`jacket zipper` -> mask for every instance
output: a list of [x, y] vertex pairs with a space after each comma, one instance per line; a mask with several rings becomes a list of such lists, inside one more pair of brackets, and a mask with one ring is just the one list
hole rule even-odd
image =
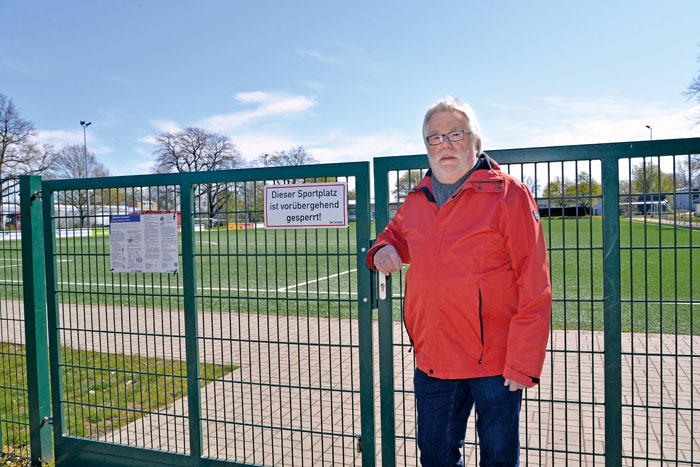
[[485, 345], [484, 342], [483, 321], [482, 310], [482, 299], [481, 290], [479, 287], [479, 314], [480, 334], [481, 342], [482, 346], [481, 353], [478, 363], [478, 364], [482, 364], [483, 357]]

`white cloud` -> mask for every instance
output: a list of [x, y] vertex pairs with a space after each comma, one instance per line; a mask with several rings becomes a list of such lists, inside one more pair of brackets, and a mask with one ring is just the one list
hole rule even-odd
[[[83, 145], [85, 142], [84, 135], [82, 130], [37, 130], [37, 138], [41, 144], [51, 144], [59, 149], [64, 146], [69, 145]], [[97, 154], [106, 154], [112, 152], [114, 149], [101, 142], [98, 138], [94, 137], [89, 132], [86, 134], [88, 151]]]
[[502, 114], [497, 118], [481, 122], [484, 135], [484, 147], [491, 148], [537, 147], [542, 146], [587, 144], [644, 140], [649, 139], [649, 130], [646, 125], [652, 126], [653, 139], [666, 139], [696, 137], [700, 136], [700, 127], [692, 127], [688, 117], [692, 114], [700, 111], [700, 106], [693, 108], [670, 107], [659, 103], [624, 101], [609, 99], [580, 100], [557, 97], [540, 98], [537, 106], [518, 106], [507, 109], [494, 105]]
[[230, 135], [232, 140], [247, 160], [251, 161], [261, 154], [289, 149], [301, 145], [315, 158], [321, 163], [327, 163], [361, 161], [369, 161], [376, 156], [404, 155], [425, 153], [425, 148], [420, 142], [420, 137], [411, 137], [398, 130], [390, 129], [383, 133], [363, 135], [355, 135], [340, 131], [331, 132], [326, 138], [312, 141], [304, 141], [289, 135], [270, 133], [243, 133]]
[[[40, 142], [53, 144], [57, 146], [62, 146], [70, 144], [76, 144], [83, 143], [83, 130], [37, 130], [38, 138]], [[93, 141], [89, 136], [87, 141]]]
[[135, 147], [131, 150], [140, 157], [135, 158], [123, 159], [110, 161], [109, 167], [110, 171], [113, 176], [140, 174], [148, 174], [153, 173], [153, 169], [155, 165], [155, 160], [150, 152], [142, 147]]
[[242, 92], [235, 95], [235, 99], [243, 103], [258, 102], [263, 102], [273, 99], [272, 94], [262, 91], [254, 91], [250, 92]]
[[292, 137], [271, 133], [246, 133], [230, 135], [232, 141], [234, 142], [241, 153], [250, 162], [262, 153], [270, 153], [289, 149], [303, 144], [302, 142]]
[[364, 135], [353, 135], [342, 133], [332, 135], [328, 140], [316, 143], [306, 149], [322, 163], [344, 162], [351, 161], [368, 161], [375, 157], [382, 156], [424, 154], [426, 149], [420, 142], [420, 135], [407, 135], [399, 130], [389, 129], [384, 132]]
[[[152, 120], [148, 122], [152, 126], [160, 133], [175, 133], [180, 131], [183, 129], [176, 122], [169, 120]], [[150, 145], [156, 145], [156, 135], [147, 135], [138, 139], [137, 138], [137, 142]]]
[[297, 55], [307, 58], [312, 58], [325, 63], [333, 65], [343, 65], [340, 61], [336, 59], [322, 54], [317, 51], [313, 50], [302, 50], [296, 50]]
[[253, 121], [278, 116], [286, 116], [301, 113], [316, 105], [315, 101], [305, 96], [290, 96], [259, 91], [238, 93], [235, 99], [244, 104], [254, 103], [259, 105], [254, 109], [212, 116], [199, 123], [205, 127], [214, 131], [225, 133], [232, 132], [244, 125]]
[[181, 130], [181, 128], [176, 122], [168, 120], [152, 120], [148, 122], [155, 128], [161, 132], [169, 132], [173, 133]]
[[152, 135], [148, 135], [138, 139], [137, 141], [141, 143], [152, 145], [156, 145], [156, 137]]
[[327, 84], [315, 81], [309, 80], [308, 80], [303, 81], [303, 82], [305, 86], [314, 91], [325, 91], [329, 89], [330, 88]]
[[153, 172], [153, 168], [155, 167], [156, 163], [154, 160], [143, 160], [142, 162], [135, 164], [135, 167], [137, 167], [141, 173], [149, 173]]

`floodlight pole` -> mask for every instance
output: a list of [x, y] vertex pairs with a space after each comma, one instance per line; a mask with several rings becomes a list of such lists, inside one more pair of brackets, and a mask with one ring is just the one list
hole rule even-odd
[[[87, 200], [87, 206], [86, 219], [88, 230], [88, 237], [90, 233], [90, 220], [89, 216], [90, 206], [90, 193], [89, 189], [86, 190]], [[87, 160], [87, 158], [86, 130], [86, 128], [92, 124], [92, 122], [80, 121], [81, 126], [83, 127], [84, 133], [84, 155]]]

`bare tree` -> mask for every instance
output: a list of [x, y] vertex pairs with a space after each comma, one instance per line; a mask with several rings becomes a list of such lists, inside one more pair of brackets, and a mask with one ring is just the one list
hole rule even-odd
[[227, 136], [207, 131], [206, 129], [195, 127], [188, 127], [181, 131], [174, 133], [167, 132], [156, 137], [156, 149], [154, 153], [157, 159], [157, 164], [155, 169], [156, 173], [192, 172], [234, 169], [243, 166], [244, 161], [239, 151]]
[[[237, 213], [237, 217], [245, 218], [247, 222], [259, 222], [263, 220], [264, 188], [266, 184], [283, 184], [324, 181], [335, 181], [336, 177], [312, 178], [266, 180], [245, 182], [236, 184], [235, 189], [235, 202], [231, 203], [231, 209]], [[301, 145], [287, 150], [260, 154], [251, 164], [256, 167], [279, 167], [309, 165], [319, 163]]]
[[[297, 166], [317, 164], [320, 162], [307, 152], [303, 146], [299, 145], [288, 150], [278, 151], [271, 153], [264, 153], [258, 156], [253, 162], [253, 166], [264, 167], [278, 167]], [[332, 182], [337, 181], [337, 177], [312, 177], [308, 178], [273, 180], [272, 183], [303, 183], [326, 182]]]
[[535, 178], [531, 176], [526, 176], [523, 178], [523, 182], [528, 188], [534, 197], [538, 196], [537, 195], [538, 185], [535, 181]]
[[[685, 92], [683, 94], [690, 100], [694, 98], [700, 102], [700, 69], [696, 76], [695, 76]], [[694, 122], [695, 125], [700, 125], [700, 111], [694, 115], [695, 116], [690, 117]], [[697, 57], [697, 62], [700, 62], [700, 53]]]
[[300, 145], [285, 151], [279, 151], [272, 153], [262, 153], [254, 162], [255, 166], [264, 167], [298, 166], [303, 165], [315, 164], [319, 161], [314, 158]]
[[[106, 177], [110, 175], [109, 171], [103, 164], [98, 161], [93, 152], [86, 152], [85, 147], [81, 145], [67, 145], [62, 148], [56, 157], [49, 174], [50, 178], [61, 179], [77, 179], [99, 177]], [[86, 223], [87, 217], [91, 214], [95, 214], [97, 207], [103, 204], [103, 199], [104, 194], [102, 190], [95, 190], [90, 192], [86, 190], [71, 190], [58, 193], [58, 203], [75, 207], [79, 216], [79, 224], [82, 228]]]
[[[0, 93], [0, 213], [4, 212], [3, 206], [7, 203], [19, 204], [16, 182], [8, 179], [22, 175], [41, 174], [49, 168], [56, 153], [51, 145], [38, 145], [35, 128], [31, 122], [22, 118], [11, 99]], [[5, 229], [4, 214], [0, 216], [3, 220], [0, 224], [0, 231]]]
[[37, 141], [37, 134], [31, 121], [25, 120], [21, 117], [12, 100], [3, 94], [0, 94], [0, 178], [29, 174], [37, 174], [44, 173], [51, 166], [55, 153], [50, 145], [40, 145]]
[[[240, 168], [244, 165], [244, 159], [236, 147], [227, 136], [207, 131], [206, 129], [195, 127], [188, 127], [183, 130], [175, 133], [167, 132], [160, 135], [156, 138], [156, 148], [154, 152], [157, 162], [155, 169], [156, 173], [189, 172], [212, 171]], [[226, 207], [232, 194], [225, 184], [211, 183], [198, 186], [195, 190], [195, 205], [200, 217], [207, 218], [217, 217], [219, 212]]]
[[59, 152], [50, 171], [53, 178], [60, 179], [75, 179], [110, 176], [109, 170], [101, 163], [96, 158], [93, 152], [86, 152], [83, 145], [66, 145]]
[[681, 189], [696, 190], [700, 190], [700, 155], [691, 155], [685, 156], [679, 158], [676, 163], [676, 175], [678, 183]]

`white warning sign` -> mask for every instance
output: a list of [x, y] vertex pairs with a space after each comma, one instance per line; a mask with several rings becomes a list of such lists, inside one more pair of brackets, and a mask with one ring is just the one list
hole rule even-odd
[[265, 228], [339, 228], [348, 226], [347, 197], [347, 183], [317, 183], [293, 185], [283, 185], [265, 186]]
[[161, 213], [159, 214], [143, 214], [115, 215], [110, 217], [110, 254], [111, 272], [117, 272], [148, 273], [152, 272], [177, 273], [179, 268], [177, 217], [177, 213]]

